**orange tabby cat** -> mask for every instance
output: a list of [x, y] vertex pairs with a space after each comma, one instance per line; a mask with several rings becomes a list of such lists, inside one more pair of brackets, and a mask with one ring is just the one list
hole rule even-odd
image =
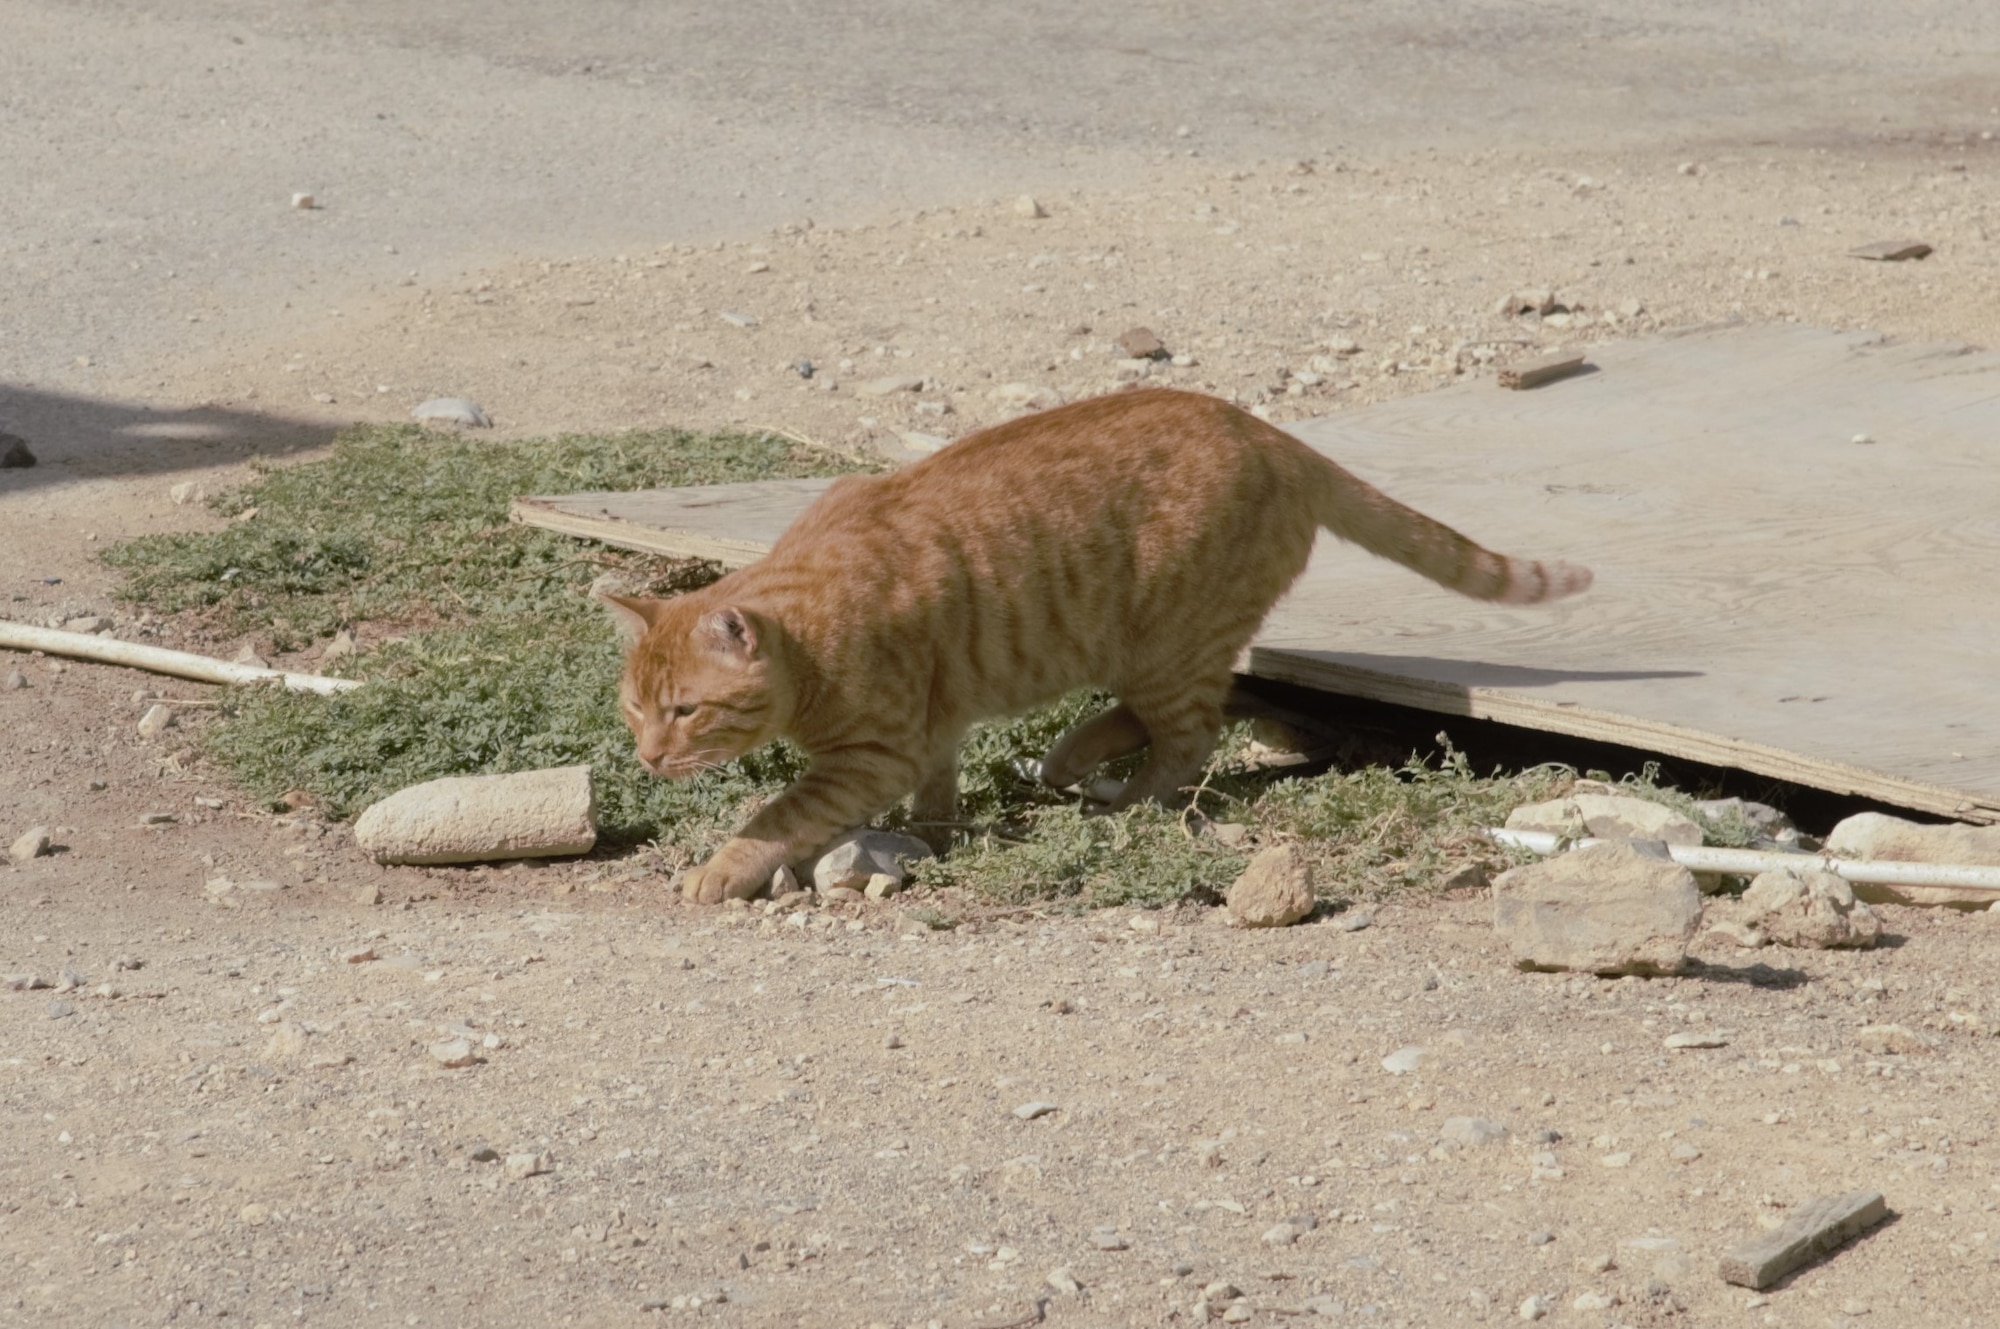
[[1577, 593], [1591, 584], [1586, 568], [1500, 556], [1381, 493], [1277, 428], [1217, 398], [1153, 389], [1101, 397], [987, 428], [895, 474], [841, 478], [753, 565], [673, 600], [606, 597], [635, 636], [620, 691], [641, 763], [658, 775], [685, 778], [786, 735], [810, 756], [809, 770], [682, 883], [686, 897], [703, 903], [757, 894], [780, 865], [797, 862], [913, 791], [917, 821], [947, 821], [954, 815], [957, 747], [974, 721], [1021, 711], [1090, 684], [1112, 689], [1119, 703], [1063, 736], [1044, 761], [1043, 779], [1065, 788], [1102, 761], [1151, 747], [1117, 804], [1172, 799], [1196, 777], [1217, 740], [1235, 661], [1271, 607], [1305, 567], [1320, 527], [1454, 590], [1484, 600], [1529, 604]]

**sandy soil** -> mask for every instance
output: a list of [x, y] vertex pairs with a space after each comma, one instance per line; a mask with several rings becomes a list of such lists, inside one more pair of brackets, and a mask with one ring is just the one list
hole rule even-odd
[[[136, 735], [140, 691], [194, 699], [197, 685], [21, 657], [26, 689], [0, 693], [0, 838], [48, 823], [59, 852], [0, 870], [0, 971], [56, 984], [0, 994], [0, 1323], [618, 1324], [661, 1318], [759, 1326], [1166, 1325], [1224, 1312], [1232, 1284], [1248, 1317], [1412, 1326], [1507, 1319], [1532, 1295], [1569, 1324], [1972, 1325], [1990, 1319], [2000, 1241], [1991, 1125], [2000, 1015], [1986, 917], [1887, 909], [1892, 944], [1865, 954], [1710, 951], [1686, 978], [1609, 981], [1516, 973], [1472, 893], [1383, 905], [1370, 928], [1237, 932], [1214, 911], [1076, 918], [966, 909], [958, 928], [934, 932], [895, 904], [783, 914], [680, 906], [640, 856], [429, 872], [369, 865], [338, 826], [253, 809], [196, 754], [200, 706], [154, 742]], [[283, 317], [16, 388], [0, 427], [31, 434], [47, 465], [0, 475], [0, 613], [27, 620], [101, 612], [132, 628], [93, 553], [114, 538], [208, 521], [170, 483], [231, 484], [252, 452], [308, 454], [345, 421], [401, 419], [427, 395], [473, 395], [508, 433], [671, 425], [777, 428], [838, 448], [906, 455], [999, 417], [1026, 388], [1076, 398], [1145, 375], [1239, 398], [1282, 421], [1432, 387], [1535, 349], [1736, 318], [1874, 327], [1893, 337], [1993, 342], [2000, 319], [2000, 149], [1985, 109], [1918, 128], [1690, 135], [1641, 147], [1630, 121], [1607, 125], [1602, 146], [1306, 148], [1126, 160], [1111, 183], [1040, 177], [1041, 219], [1016, 210], [1024, 184], [987, 165], [910, 203], [841, 202], [830, 219], [764, 199], [757, 233], [693, 228], [620, 249], [536, 245], [404, 276], [364, 266]], [[1897, 1220], [1763, 1297], [1721, 1283], [1715, 1260], [1810, 1197], [1863, 1186], [1885, 1191]], [[1867, 264], [1846, 249], [1904, 235], [1938, 246], [1925, 263]], [[1113, 340], [1139, 325], [1188, 363], [1125, 364]], [[1503, 295], [1549, 289], [1567, 314], [1500, 315]], [[1451, 1117], [1499, 1122], [1505, 1138], [1473, 1147], [1446, 1138]], [[460, 1036], [481, 1060], [447, 1069], [429, 1048]], [[1669, 1052], [1668, 1034], [1717, 1030], [1723, 1047]], [[1392, 1075], [1383, 1056], [1425, 1047], [1418, 1069]], [[297, 228], [346, 225], [332, 199]], [[1859, 1029], [1904, 1025], [1894, 1052]]]

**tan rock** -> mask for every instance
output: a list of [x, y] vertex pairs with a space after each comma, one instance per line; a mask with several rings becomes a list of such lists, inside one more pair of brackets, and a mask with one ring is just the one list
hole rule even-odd
[[9, 858], [16, 863], [24, 863], [49, 853], [52, 845], [51, 830], [46, 826], [36, 826], [30, 828], [12, 842], [9, 849]]
[[494, 776], [449, 777], [406, 788], [364, 810], [353, 826], [357, 846], [382, 863], [434, 864], [571, 855], [588, 852], [595, 844], [594, 802], [590, 767], [578, 766]]
[[1866, 904], [1857, 902], [1851, 884], [1834, 873], [1817, 870], [1799, 872], [1783, 868], [1756, 876], [1738, 904], [1741, 921], [1781, 945], [1816, 949], [1874, 947], [1881, 932], [1881, 920]]
[[1316, 901], [1311, 864], [1296, 844], [1286, 844], [1260, 851], [1227, 891], [1226, 902], [1230, 913], [1247, 927], [1289, 926], [1312, 914]]
[[[1825, 851], [1835, 856], [1877, 860], [1978, 865], [2000, 865], [2000, 827], [1962, 824], [1925, 825], [1878, 813], [1861, 813], [1839, 822], [1825, 841]], [[1857, 897], [1866, 902], [1985, 909], [1995, 902], [1993, 891], [1958, 887], [1857, 883], [1852, 887]]]
[[1856, 1032], [1855, 1041], [1865, 1051], [1879, 1055], [1925, 1055], [1933, 1050], [1932, 1040], [1918, 1032], [1900, 1024], [1869, 1025]]
[[1669, 807], [1627, 795], [1576, 792], [1570, 797], [1516, 808], [1507, 816], [1506, 829], [1544, 831], [1579, 838], [1587, 837], [1662, 841], [1672, 844], [1697, 846], [1703, 843], [1703, 831], [1699, 824]]
[[1503, 873], [1493, 884], [1495, 930], [1508, 941], [1521, 968], [1582, 971], [1606, 974], [1675, 972], [1685, 966], [1687, 948], [1700, 918], [1700, 896], [1693, 874], [1666, 857], [1663, 849], [1638, 842], [1608, 842], [1550, 858]]

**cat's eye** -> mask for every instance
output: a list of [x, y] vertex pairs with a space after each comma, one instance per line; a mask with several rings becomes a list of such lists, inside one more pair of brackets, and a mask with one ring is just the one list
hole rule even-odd
[[698, 706], [693, 703], [683, 703], [673, 707], [673, 714], [677, 717], [686, 717], [692, 715]]

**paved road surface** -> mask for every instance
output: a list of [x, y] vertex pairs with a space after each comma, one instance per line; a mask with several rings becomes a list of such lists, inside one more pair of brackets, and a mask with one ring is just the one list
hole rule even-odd
[[[0, 0], [0, 384], [81, 394], [228, 333], [282, 336], [285, 326], [323, 317], [368, 283], [445, 276], [503, 255], [580, 253], [743, 233], [804, 216], [840, 221], [900, 202], [946, 201], [1134, 177], [1167, 152], [1229, 160], [1305, 155], [1360, 144], [1460, 149], [1569, 141], [1591, 143], [1999, 125], [2000, 7], [1989, 0], [1686, 0], [1672, 7], [1629, 0], [1375, 0], [1369, 4], [1191, 0], [1092, 6], [1049, 0], [973, 5], [934, 0], [732, 0], [728, 3], [506, 0]], [[312, 191], [322, 211], [289, 210], [293, 191]]]

